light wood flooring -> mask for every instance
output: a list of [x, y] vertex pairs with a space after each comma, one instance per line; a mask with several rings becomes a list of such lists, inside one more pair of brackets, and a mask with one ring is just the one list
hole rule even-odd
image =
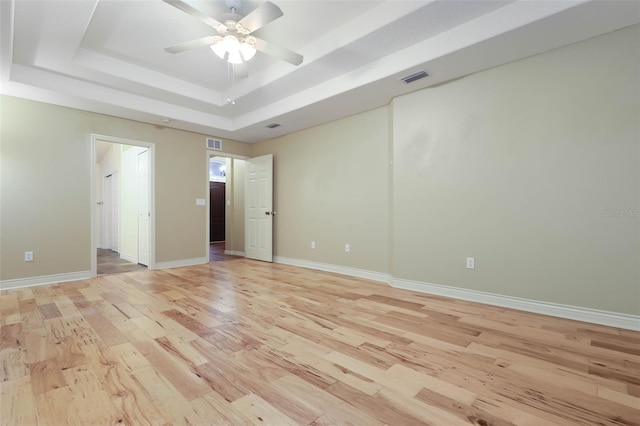
[[221, 242], [211, 242], [209, 245], [209, 260], [213, 262], [217, 261], [226, 260], [241, 259], [241, 257], [225, 254], [225, 242], [223, 241]]
[[73, 425], [77, 424], [178, 425], [256, 424], [267, 425], [429, 425], [640, 425], [640, 333], [548, 317], [390, 288], [380, 283], [282, 265], [232, 258], [199, 266], [158, 271], [140, 271], [99, 277], [84, 281], [4, 291], [0, 294], [0, 422], [4, 425]]

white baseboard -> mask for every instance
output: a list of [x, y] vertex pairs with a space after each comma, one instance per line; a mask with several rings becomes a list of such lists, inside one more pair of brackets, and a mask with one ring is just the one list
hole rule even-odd
[[200, 258], [195, 258], [175, 260], [171, 261], [161, 262], [156, 262], [153, 268], [154, 270], [163, 269], [175, 268], [179, 267], [192, 266], [204, 264], [209, 263], [209, 257], [198, 257]]
[[323, 263], [299, 259], [278, 256], [274, 256], [273, 260], [275, 263], [279, 263], [296, 266], [328, 272], [332, 272], [341, 274], [380, 282], [389, 283], [390, 277], [388, 274], [372, 271]]
[[245, 257], [245, 252], [228, 250], [225, 250], [224, 253], [226, 255], [231, 255]]
[[[274, 262], [279, 263], [351, 276], [389, 284], [393, 287], [502, 307], [597, 324], [632, 330], [640, 331], [640, 316], [612, 312], [514, 297], [448, 286], [394, 278], [387, 274], [383, 273], [299, 259], [278, 256], [274, 256]], [[93, 278], [90, 270], [76, 272], [6, 280], [0, 281], [0, 286], [2, 290], [82, 280]], [[205, 257], [155, 263], [154, 269], [163, 269], [188, 266], [192, 266], [209, 263], [209, 259]], [[228, 254], [244, 256], [242, 252], [224, 252]]]
[[0, 281], [0, 289], [4, 290], [50, 284], [73, 281], [83, 280], [92, 278], [91, 271], [81, 271], [77, 272], [67, 273], [24, 278], [5, 280]]
[[391, 283], [393, 287], [475, 302], [535, 313], [592, 323], [621, 328], [640, 331], [640, 316], [604, 311], [588, 308], [527, 299], [490, 293], [454, 287], [394, 278]]
[[387, 283], [396, 288], [404, 289], [502, 307], [557, 317], [631, 330], [640, 331], [640, 316], [619, 313], [574, 306], [514, 297], [460, 288], [395, 278], [387, 274], [376, 272], [292, 258], [274, 256], [274, 262], [330, 272]]
[[124, 253], [120, 253], [120, 258], [129, 262], [134, 263], [138, 263], [138, 258], [135, 256], [129, 255]]

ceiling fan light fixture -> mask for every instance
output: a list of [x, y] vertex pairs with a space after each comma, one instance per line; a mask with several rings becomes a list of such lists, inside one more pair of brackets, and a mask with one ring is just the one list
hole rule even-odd
[[230, 51], [227, 60], [227, 61], [232, 64], [241, 64], [242, 62], [242, 58], [239, 50], [231, 52]]
[[213, 52], [219, 57], [224, 60], [227, 51], [225, 45], [220, 41], [219, 41], [214, 44], [210, 46]]
[[255, 55], [256, 51], [256, 49], [251, 45], [245, 41], [240, 44], [240, 52], [245, 61], [249, 61]]
[[254, 57], [256, 50], [252, 43], [255, 43], [255, 38], [251, 37], [247, 37], [237, 36], [233, 34], [229, 34], [223, 37], [216, 36], [214, 42], [210, 47], [213, 52], [220, 58], [232, 64], [240, 64], [244, 61], [247, 61]]
[[238, 39], [233, 35], [226, 35], [223, 39], [222, 43], [227, 51], [231, 54], [232, 53], [238, 52], [238, 51], [240, 47], [240, 43]]

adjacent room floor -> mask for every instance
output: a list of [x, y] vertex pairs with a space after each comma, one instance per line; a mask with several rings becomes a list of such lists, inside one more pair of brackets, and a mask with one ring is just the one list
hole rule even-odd
[[97, 249], [97, 275], [104, 275], [129, 272], [148, 268], [146, 266], [130, 262], [121, 258], [119, 253], [108, 249]]
[[[148, 268], [146, 266], [139, 264], [130, 262], [121, 258], [118, 253], [108, 249], [98, 249], [97, 260], [97, 275], [107, 275], [134, 271]], [[225, 254], [225, 241], [220, 242], [214, 242], [210, 243], [209, 257], [210, 261], [229, 260], [238, 257]]]
[[318, 425], [426, 425], [640, 425], [640, 333], [391, 288], [385, 284], [329, 273], [235, 257], [197, 266], [162, 270], [142, 270], [97, 277], [89, 280], [1, 291], [0, 296], [0, 423], [4, 425], [146, 424], [199, 425], [231, 424]]

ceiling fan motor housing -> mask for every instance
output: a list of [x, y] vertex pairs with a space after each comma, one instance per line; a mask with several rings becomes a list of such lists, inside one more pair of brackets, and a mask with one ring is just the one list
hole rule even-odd
[[242, 5], [242, 0], [226, 0], [225, 2], [228, 8], [231, 10], [237, 11], [241, 9]]

